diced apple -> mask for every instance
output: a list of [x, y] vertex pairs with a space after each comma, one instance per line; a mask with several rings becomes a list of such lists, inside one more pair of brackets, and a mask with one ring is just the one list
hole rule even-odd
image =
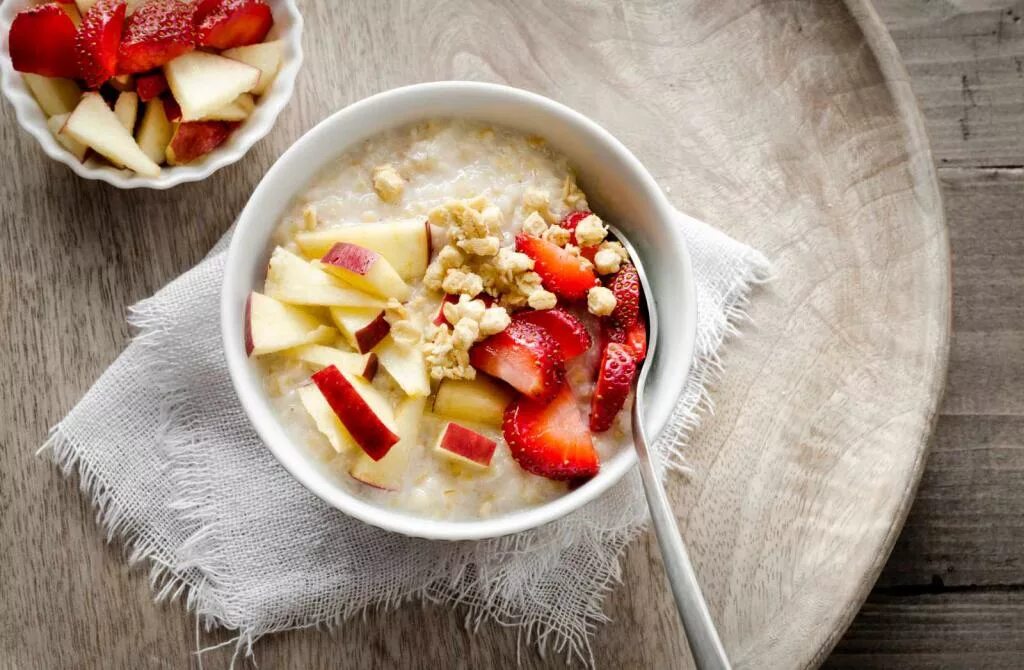
[[52, 78], [30, 73], [23, 73], [23, 77], [27, 86], [37, 101], [45, 115], [49, 117], [71, 113], [78, 103], [81, 96], [81, 90], [73, 80], [61, 78]]
[[73, 2], [62, 2], [60, 4], [61, 8], [72, 21], [72, 22], [76, 28], [80, 28], [82, 21], [82, 16], [77, 7]]
[[354, 352], [340, 350], [336, 348], [317, 344], [311, 344], [287, 350], [282, 353], [322, 369], [333, 364], [344, 372], [354, 375], [358, 375], [369, 381], [373, 379], [378, 368], [378, 357], [376, 353], [362, 354]]
[[88, 147], [67, 135], [60, 132], [70, 114], [66, 113], [50, 117], [47, 121], [47, 126], [61, 145], [76, 157], [79, 161], [83, 161], [88, 150]]
[[144, 153], [129, 132], [99, 94], [95, 92], [88, 92], [83, 95], [78, 105], [68, 118], [61, 132], [86, 145], [116, 164], [123, 165], [143, 176], [154, 177], [160, 175], [160, 167]]
[[462, 464], [480, 468], [488, 468], [496, 448], [496, 442], [477, 432], [455, 423], [449, 421], [443, 428], [435, 445], [435, 452], [449, 459]]
[[152, 160], [157, 163], [164, 163], [167, 148], [173, 135], [173, 128], [166, 116], [163, 102], [158, 98], [154, 98], [145, 103], [145, 111], [137, 133], [137, 142], [144, 153]]
[[181, 108], [183, 121], [199, 120], [230, 103], [243, 93], [251, 91], [258, 83], [260, 75], [259, 69], [236, 60], [201, 51], [193, 51], [177, 57], [164, 65], [164, 72], [173, 95]]
[[183, 165], [193, 161], [205, 155], [225, 142], [237, 126], [237, 122], [215, 121], [191, 121], [178, 123], [175, 128], [165, 154], [168, 165]]
[[515, 395], [507, 388], [492, 380], [479, 376], [472, 380], [459, 380], [447, 379], [441, 382], [434, 399], [433, 413], [470, 422], [477, 422], [497, 426], [502, 425], [505, 409]]
[[367, 382], [358, 376], [347, 375], [333, 365], [319, 371], [312, 376], [314, 382], [355, 441], [369, 457], [376, 461], [381, 460], [399, 439], [392, 409], [383, 396]]
[[426, 399], [422, 397], [411, 397], [403, 400], [396, 409], [395, 418], [400, 439], [383, 458], [375, 461], [364, 453], [357, 456], [350, 470], [351, 476], [360, 481], [374, 487], [387, 490], [400, 490], [412, 452], [418, 447], [421, 423]]
[[300, 308], [285, 304], [274, 299], [253, 291], [247, 301], [245, 311], [245, 342], [247, 356], [262, 355], [307, 344], [323, 343], [337, 336], [336, 330], [321, 323], [316, 317]]
[[74, 4], [76, 5], [80, 15], [84, 16], [92, 7], [99, 0], [74, 0]]
[[300, 232], [296, 236], [296, 241], [304, 254], [313, 258], [321, 258], [338, 242], [346, 242], [362, 246], [383, 256], [404, 280], [421, 280], [431, 259], [431, 238], [428, 224], [421, 219], [414, 218], [376, 223], [354, 224], [318, 230]]
[[207, 115], [204, 120], [241, 121], [247, 118], [251, 113], [255, 107], [255, 102], [251, 94], [244, 93], [227, 105]]
[[134, 77], [130, 74], [119, 74], [121, 75], [116, 75], [109, 80], [110, 85], [115, 89], [119, 91], [133, 91], [135, 86]]
[[386, 298], [407, 299], [411, 292], [410, 288], [381, 254], [361, 246], [345, 242], [341, 242], [334, 245], [320, 261], [323, 268], [328, 272], [357, 288]]
[[300, 387], [297, 391], [300, 401], [313, 420], [317, 428], [327, 439], [336, 452], [343, 453], [356, 450], [358, 446], [329, 404], [315, 383]]
[[369, 352], [390, 333], [390, 323], [386, 320], [384, 309], [378, 309], [331, 307], [330, 312], [333, 321], [347, 341], [358, 351], [362, 353]]
[[408, 396], [427, 396], [430, 392], [430, 383], [423, 354], [418, 346], [399, 343], [389, 336], [382, 341], [374, 350], [378, 357], [382, 366]]
[[137, 93], [125, 91], [120, 93], [114, 107], [114, 112], [126, 130], [130, 133], [134, 133], [134, 129], [137, 116], [139, 99]]
[[356, 307], [382, 309], [385, 302], [377, 296], [367, 294], [324, 272], [318, 264], [309, 262], [282, 247], [277, 247], [273, 252], [269, 263], [265, 291], [268, 295], [282, 301], [294, 304], [309, 305]]
[[258, 84], [251, 92], [256, 95], [263, 95], [275, 78], [283, 58], [284, 48], [284, 41], [277, 40], [228, 49], [222, 52], [222, 56], [243, 62], [260, 70], [260, 75]]

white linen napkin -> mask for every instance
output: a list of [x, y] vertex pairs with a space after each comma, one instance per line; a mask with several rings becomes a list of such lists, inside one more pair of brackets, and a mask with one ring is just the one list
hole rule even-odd
[[[251, 654], [254, 640], [266, 633], [332, 623], [376, 605], [396, 605], [413, 596], [464, 606], [473, 625], [489, 619], [521, 627], [523, 638], [593, 664], [589, 638], [596, 624], [608, 620], [602, 610], [603, 599], [619, 575], [621, 555], [627, 543], [645, 528], [648, 511], [635, 469], [606, 494], [570, 516], [541, 528], [505, 538], [474, 542], [428, 541], [385, 532], [348, 517], [311, 494], [282, 468], [252, 429], [232, 389], [221, 343], [218, 302], [225, 258], [224, 239], [204, 261], [131, 310], [130, 320], [140, 333], [53, 431], [43, 450], [69, 475], [77, 469], [83, 490], [98, 508], [98, 520], [110, 539], [121, 536], [131, 549], [130, 561], [149, 561], [157, 600], [182, 595], [204, 626], [221, 625], [238, 633], [236, 650]], [[770, 266], [762, 254], [681, 213], [678, 219], [692, 255], [699, 315], [694, 366], [670, 423], [654, 447], [664, 462], [680, 464], [685, 436], [699, 423], [699, 412], [711, 402], [705, 385], [717, 371], [718, 349], [740, 319], [752, 284], [766, 280]]]

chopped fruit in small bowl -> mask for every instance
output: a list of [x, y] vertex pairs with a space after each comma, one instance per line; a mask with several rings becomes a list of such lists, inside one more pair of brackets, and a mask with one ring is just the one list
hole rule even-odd
[[290, 98], [302, 59], [301, 42], [302, 19], [293, 0], [82, 0], [75, 2], [9, 0], [0, 6], [0, 82], [20, 124], [37, 139], [47, 155], [65, 164], [82, 177], [101, 180], [121, 188], [165, 188], [205, 178], [218, 169], [239, 160], [271, 127]]
[[[452, 540], [494, 537], [536, 527], [576, 510], [612, 486], [634, 463], [630, 411], [639, 363], [649, 359], [652, 373], [645, 388], [646, 430], [655, 435], [666, 425], [686, 377], [693, 349], [695, 302], [687, 252], [663, 195], [631, 155], [602, 129], [554, 102], [514, 89], [492, 85], [451, 82], [410, 87], [375, 96], [334, 115], [297, 143], [266, 176], [242, 214], [228, 254], [222, 300], [222, 326], [229, 369], [243, 408], [271, 451], [301, 483], [339, 509], [376, 526], [415, 536]], [[650, 349], [641, 287], [629, 256], [601, 219], [606, 218], [639, 242], [655, 299], [668, 306], [663, 326], [673, 334]], [[465, 110], [490, 110], [483, 119]]]

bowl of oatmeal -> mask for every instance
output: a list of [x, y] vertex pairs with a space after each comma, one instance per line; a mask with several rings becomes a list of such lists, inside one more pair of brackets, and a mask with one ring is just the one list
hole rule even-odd
[[229, 369], [241, 403], [267, 447], [302, 484], [336, 508], [371, 524], [408, 535], [451, 540], [498, 537], [545, 524], [577, 509], [615, 485], [636, 462], [629, 431], [633, 381], [647, 354], [648, 333], [635, 269], [604, 223], [625, 231], [644, 258], [662, 326], [645, 394], [651, 436], [667, 426], [693, 356], [696, 310], [689, 258], [670, 204], [638, 160], [605, 130], [579, 113], [541, 96], [504, 86], [466, 82], [441, 82], [400, 88], [365, 99], [329, 117], [293, 145], [265, 176], [242, 213], [228, 253], [222, 297], [222, 326]]

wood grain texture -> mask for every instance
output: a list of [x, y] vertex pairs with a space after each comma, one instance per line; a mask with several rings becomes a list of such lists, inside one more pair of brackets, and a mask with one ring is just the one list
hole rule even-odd
[[[724, 353], [728, 374], [714, 391], [719, 406], [692, 445], [693, 480], [673, 482], [672, 495], [727, 645], [741, 667], [783, 667], [820, 661], [856, 612], [900, 527], [921, 463], [943, 377], [949, 309], [945, 234], [928, 153], [905, 76], [868, 6], [809, 0], [618, 4], [528, 1], [511, 5], [499, 2], [304, 3], [307, 59], [294, 99], [269, 137], [239, 164], [169, 193], [124, 192], [78, 179], [46, 157], [15, 124], [8, 106], [0, 106], [0, 144], [19, 165], [0, 186], [5, 281], [0, 288], [8, 335], [0, 343], [3, 465], [0, 469], [1, 536], [9, 553], [0, 570], [0, 660], [12, 667], [194, 667], [192, 623], [179, 604], [154, 607], [142, 571], [126, 568], [120, 544], [105, 545], [80, 494], [31, 451], [128, 340], [123, 309], [196, 262], [227, 226], [273, 158], [325, 114], [368, 94], [405, 83], [442, 78], [485, 79], [534, 89], [587, 112], [626, 142], [683, 207], [762, 249], [776, 262], [780, 279], [758, 297], [747, 333]], [[299, 632], [271, 637], [258, 646], [260, 667], [502, 667], [520, 654], [524, 667], [559, 667], [562, 659], [540, 657], [511, 630], [491, 624], [467, 633], [457, 611], [414, 605], [345, 623], [331, 633]], [[613, 621], [595, 636], [595, 655], [602, 667], [688, 667], [689, 661], [652, 537], [629, 548], [623, 582], [606, 603]], [[227, 667], [231, 653], [222, 649], [205, 655], [205, 668]], [[204, 646], [229, 638], [219, 631], [200, 636]]]

